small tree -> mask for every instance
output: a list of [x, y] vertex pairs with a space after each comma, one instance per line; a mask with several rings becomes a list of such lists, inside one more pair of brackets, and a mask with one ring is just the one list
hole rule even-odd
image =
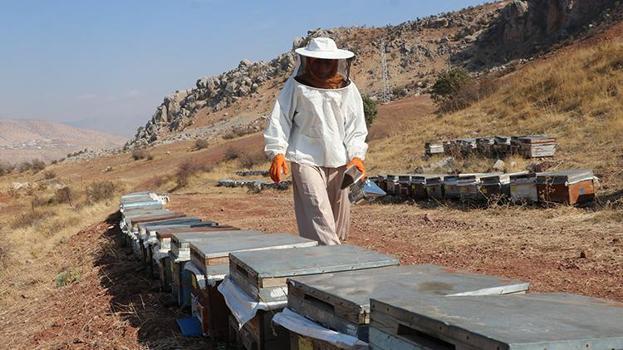
[[195, 142], [194, 149], [197, 150], [201, 150], [207, 148], [209, 145], [208, 141], [205, 139], [197, 139]]
[[446, 98], [450, 98], [471, 81], [472, 79], [468, 72], [462, 68], [454, 68], [439, 74], [436, 81], [431, 89], [431, 96], [436, 101], [441, 100]]
[[41, 170], [45, 169], [46, 165], [42, 160], [34, 159], [31, 163], [33, 172], [36, 173], [40, 172]]
[[367, 95], [363, 95], [365, 96], [362, 96], [363, 101], [364, 113], [365, 118], [367, 127], [370, 127], [375, 119], [376, 119], [378, 111], [377, 108], [377, 103]]

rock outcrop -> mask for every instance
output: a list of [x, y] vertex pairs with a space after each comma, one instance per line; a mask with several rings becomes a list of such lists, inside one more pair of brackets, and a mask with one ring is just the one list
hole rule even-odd
[[133, 140], [126, 144], [126, 148], [141, 146], [152, 143], [165, 134], [182, 130], [193, 123], [193, 115], [202, 108], [208, 108], [212, 111], [218, 111], [228, 106], [239, 99], [254, 94], [262, 84], [274, 78], [282, 76], [292, 69], [295, 59], [293, 53], [286, 53], [268, 62], [258, 62], [254, 63], [247, 60], [242, 60], [237, 68], [217, 76], [205, 77], [198, 79], [194, 88], [185, 90], [179, 90], [165, 98], [145, 127], [139, 128]]
[[[295, 38], [292, 48], [304, 46], [311, 37], [328, 36], [334, 39], [340, 47], [348, 48], [358, 54], [351, 68], [351, 74], [362, 93], [378, 98], [383, 91], [381, 52], [385, 53], [388, 68], [390, 99], [426, 93], [439, 72], [450, 65], [464, 66], [477, 74], [493, 71], [503, 71], [512, 67], [506, 63], [520, 64], [563, 39], [573, 36], [600, 20], [600, 15], [616, 2], [611, 0], [504, 0], [462, 10], [405, 22], [398, 25], [379, 28], [352, 27], [310, 31], [305, 38]], [[277, 88], [291, 71], [296, 61], [294, 51], [289, 51], [268, 62], [253, 62], [243, 59], [236, 68], [216, 76], [199, 78], [193, 88], [179, 91], [167, 96], [144, 127], [139, 128], [134, 138], [125, 145], [126, 149], [199, 138], [225, 137], [229, 135], [242, 135], [260, 130]], [[219, 115], [194, 126], [200, 111], [202, 115]], [[240, 117], [246, 112], [250, 112], [249, 105], [255, 115]]]
[[463, 58], [471, 56], [471, 62], [472, 68], [477, 69], [485, 65], [493, 65], [503, 63], [519, 58], [526, 58], [548, 49], [553, 45], [563, 40], [572, 38], [580, 32], [584, 32], [603, 19], [602, 15], [607, 16], [608, 10], [616, 6], [618, 2], [613, 0], [514, 0], [500, 11], [500, 15], [492, 24], [488, 30], [481, 35], [473, 48], [462, 53]]

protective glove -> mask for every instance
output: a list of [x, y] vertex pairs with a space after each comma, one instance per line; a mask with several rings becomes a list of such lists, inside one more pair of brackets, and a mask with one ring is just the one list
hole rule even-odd
[[287, 163], [283, 154], [277, 154], [273, 159], [269, 173], [271, 178], [275, 183], [279, 183], [281, 180], [281, 174], [288, 175], [288, 167]]
[[362, 177], [366, 178], [366, 172], [365, 167], [363, 162], [364, 161], [357, 157], [355, 157], [348, 163], [347, 168], [354, 166], [362, 173]]

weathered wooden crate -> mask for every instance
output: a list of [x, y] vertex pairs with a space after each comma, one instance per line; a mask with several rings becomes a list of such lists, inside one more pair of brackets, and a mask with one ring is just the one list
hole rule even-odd
[[545, 202], [562, 203], [570, 205], [583, 204], [593, 201], [595, 196], [594, 181], [594, 176], [592, 170], [578, 169], [576, 170], [568, 170], [542, 173], [537, 176], [536, 184], [539, 200]]
[[458, 177], [456, 185], [458, 188], [459, 195], [459, 199], [463, 202], [476, 202], [485, 200], [480, 191], [480, 178], [485, 174], [462, 174]]
[[343, 348], [337, 346], [320, 340], [304, 336], [293, 332], [289, 332], [290, 340], [290, 350], [342, 350]]
[[445, 175], [443, 181], [443, 186], [444, 198], [448, 200], [456, 200], [460, 199], [460, 190], [458, 186], [459, 175]]
[[264, 235], [264, 233], [257, 231], [235, 230], [217, 231], [205, 230], [201, 232], [188, 232], [174, 233], [171, 238], [171, 248], [169, 254], [170, 264], [171, 268], [172, 284], [171, 288], [172, 294], [180, 306], [190, 306], [190, 276], [184, 272], [184, 265], [191, 259], [190, 248], [190, 243], [197, 241], [204, 241], [208, 242], [212, 239], [217, 239], [220, 237], [234, 237], [240, 239], [251, 236]]
[[494, 153], [494, 149], [493, 149], [495, 141], [495, 137], [478, 137], [480, 138], [476, 138], [476, 142], [477, 146], [476, 148], [477, 152], [483, 156], [487, 157], [491, 157]]
[[290, 350], [290, 345], [289, 333], [281, 327], [274, 326], [272, 322], [273, 315], [281, 310], [275, 310], [269, 311], [259, 310], [254, 318], [247, 322], [243, 326], [239, 331], [240, 344], [243, 349], [248, 350]]
[[429, 294], [441, 296], [452, 295], [494, 295], [524, 293], [528, 290], [529, 283], [492, 276], [457, 272], [452, 272], [442, 267], [434, 265], [411, 265], [315, 275], [289, 278], [288, 287], [288, 308], [307, 318], [335, 331], [355, 337], [368, 343], [368, 329], [370, 313], [370, 297], [374, 296], [388, 300], [401, 299], [406, 294]]
[[485, 350], [514, 349], [530, 350], [623, 349], [623, 304], [570, 294], [526, 294], [524, 295], [476, 297], [453, 297], [415, 296], [400, 299], [372, 298], [371, 305], [370, 345], [374, 349], [382, 350], [439, 349], [481, 349]]
[[142, 223], [155, 222], [184, 217], [185, 214], [174, 212], [169, 212], [164, 214], [159, 214], [140, 216], [134, 217], [129, 219], [127, 228], [128, 232], [128, 237], [129, 243], [133, 251], [137, 257], [141, 257], [141, 249], [139, 241], [139, 236], [138, 225]]
[[510, 174], [490, 174], [480, 177], [480, 191], [483, 197], [487, 200], [495, 199], [510, 198]]
[[[278, 250], [274, 249], [249, 252], [235, 252], [230, 255], [230, 276], [235, 284], [253, 298], [262, 302], [278, 302], [287, 300], [287, 290], [286, 281], [288, 277], [364, 269], [370, 269], [387, 266], [398, 265], [399, 261], [396, 258], [350, 245], [337, 245], [335, 246], [324, 246]], [[284, 329], [277, 327], [277, 331], [273, 331], [272, 318], [274, 311], [258, 313], [253, 320], [244, 325], [241, 332], [241, 339], [252, 339], [251, 348], [246, 349], [288, 349], [289, 337]]]
[[507, 136], [494, 136], [494, 143], [492, 147], [493, 152], [493, 156], [498, 157], [496, 158], [500, 159], [504, 158], [511, 154], [511, 138]]
[[[315, 247], [318, 242], [290, 234], [284, 233], [269, 234], [241, 237], [233, 235], [213, 238], [208, 240], [190, 242], [191, 263], [208, 278], [217, 282], [214, 271], [215, 267], [225, 265], [227, 270], [229, 266], [229, 254], [234, 252], [249, 251], [255, 251], [267, 249], [281, 249]], [[203, 310], [209, 313], [213, 310], [218, 311], [201, 319], [206, 323], [202, 324], [205, 334], [218, 337], [226, 335], [227, 325], [227, 314], [223, 314], [220, 310], [227, 309], [225, 302], [221, 294], [216, 290], [218, 283], [204, 291], [197, 290], [196, 294]], [[218, 297], [214, 297], [218, 293]]]
[[398, 185], [399, 175], [390, 175], [388, 174], [385, 181], [385, 185], [386, 189], [383, 189], [390, 195], [397, 195], [399, 194], [398, 189]]
[[162, 275], [159, 271], [160, 260], [168, 256], [168, 252], [170, 249], [170, 238], [166, 240], [168, 244], [163, 250], [160, 245], [161, 241], [158, 237], [158, 233], [163, 230], [177, 229], [177, 232], [188, 232], [188, 230], [198, 229], [204, 231], [209, 231], [216, 228], [220, 231], [228, 229], [221, 229], [216, 222], [190, 219], [186, 222], [180, 219], [180, 220], [174, 223], [170, 222], [166, 223], [148, 224], [144, 226], [146, 234], [141, 234], [141, 243], [145, 248], [146, 255], [145, 264], [148, 265], [150, 272], [153, 277], [158, 277]]
[[122, 243], [127, 244], [129, 240], [129, 236], [131, 232], [131, 222], [133, 218], [149, 215], [160, 215], [169, 213], [172, 211], [165, 209], [154, 210], [146, 209], [136, 209], [121, 213], [121, 218], [119, 224], [122, 241]]
[[530, 136], [518, 137], [516, 142], [518, 149], [518, 153], [527, 158], [553, 157], [556, 151], [557, 143], [555, 138], [542, 135], [534, 135]]
[[157, 230], [169, 227], [188, 227], [199, 224], [203, 221], [197, 217], [180, 217], [182, 218], [177, 218], [152, 222], [147, 222], [138, 224], [138, 231], [137, 235], [142, 255], [142, 260], [146, 265], [151, 263], [150, 249], [147, 245], [151, 235], [155, 241], [155, 234]]
[[399, 175], [398, 180], [397, 190], [397, 194], [402, 197], [407, 198], [411, 197], [411, 193], [412, 175]]
[[205, 273], [201, 273], [205, 279], [201, 283], [198, 276], [193, 273], [190, 274], [191, 278], [191, 305], [192, 315], [198, 318], [202, 326], [202, 331], [204, 335], [214, 338], [222, 338], [228, 335], [228, 320], [230, 313], [226, 305], [222, 294], [216, 289], [230, 269], [228, 264], [210, 266]]
[[519, 173], [517, 174], [510, 174], [510, 184], [511, 200], [514, 202], [521, 202], [534, 203], [538, 201], [538, 194], [536, 184], [536, 178], [537, 174], [531, 173]]
[[124, 229], [129, 229], [131, 226], [131, 220], [138, 217], [147, 216], [163, 215], [173, 212], [167, 209], [150, 210], [152, 209], [136, 209], [128, 211], [122, 213], [122, 218], [120, 224]]
[[458, 140], [460, 149], [460, 153], [465, 157], [469, 156], [473, 154], [474, 154], [477, 149], [477, 144], [476, 139], [472, 138], [463, 138], [465, 139], [460, 139]]
[[442, 180], [442, 175], [428, 174], [420, 174], [416, 175], [413, 175], [411, 181], [411, 188], [410, 195], [412, 199], [419, 200], [424, 200], [432, 198], [439, 199], [443, 199]]
[[430, 143], [425, 143], [425, 154], [429, 156], [437, 155], [440, 154], [444, 154], [444, 146], [442, 142], [428, 142]]
[[248, 294], [257, 300], [265, 302], [287, 301], [287, 278], [306, 275], [383, 267], [387, 266], [398, 265], [399, 261], [394, 257], [351, 245], [337, 245], [335, 246], [323, 246], [282, 250], [275, 249], [252, 252], [235, 252], [230, 254], [230, 275], [235, 283]]

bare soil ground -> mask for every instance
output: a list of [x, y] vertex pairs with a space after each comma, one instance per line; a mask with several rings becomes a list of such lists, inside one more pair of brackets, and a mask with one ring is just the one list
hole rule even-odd
[[[603, 212], [565, 207], [553, 208], [532, 208], [502, 207], [483, 209], [404, 203], [360, 205], [353, 208], [353, 227], [348, 242], [399, 256], [403, 264], [424, 263], [440, 264], [456, 269], [516, 278], [531, 282], [531, 291], [563, 291], [623, 301], [623, 233], [617, 220], [598, 221]], [[181, 337], [174, 320], [184, 314], [172, 305], [167, 295], [158, 291], [157, 282], [148, 279], [142, 267], [116, 240], [118, 216], [112, 214], [107, 220], [77, 233], [64, 247], [65, 265], [80, 266], [82, 275], [78, 282], [62, 288], [54, 288], [54, 281], [49, 281], [49, 287], [37, 295], [23, 294], [23, 302], [15, 303], [0, 312], [0, 342], [9, 348], [68, 349], [126, 349], [217, 348], [206, 340]], [[226, 224], [269, 232], [296, 232], [291, 192], [268, 191], [258, 194], [249, 194], [243, 189], [225, 189], [206, 187], [199, 193], [174, 194], [171, 199], [171, 208]]]

